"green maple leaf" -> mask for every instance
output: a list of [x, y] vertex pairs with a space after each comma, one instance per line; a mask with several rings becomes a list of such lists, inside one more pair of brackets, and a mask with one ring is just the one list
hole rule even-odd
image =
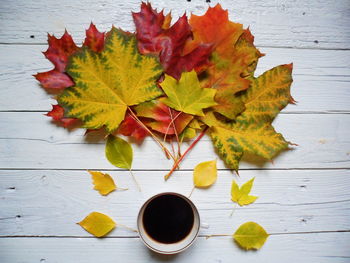
[[84, 128], [95, 129], [105, 126], [108, 131], [111, 132], [116, 129], [124, 118], [128, 106], [135, 105], [155, 98], [163, 94], [156, 85], [156, 81], [160, 76], [162, 69], [156, 57], [140, 55], [137, 50], [136, 40], [133, 34], [127, 33], [115, 28], [113, 28], [106, 39], [104, 50], [100, 53], [96, 53], [86, 48], [71, 56], [67, 71], [74, 81], [76, 86], [67, 89], [58, 98], [59, 103], [68, 107], [69, 111], [69, 116], [81, 119], [84, 123]]
[[170, 107], [182, 112], [188, 113], [193, 115], [204, 116], [203, 109], [206, 108], [217, 105], [217, 104], [214, 100], [216, 90], [207, 88], [202, 88], [199, 83], [197, 74], [194, 70], [190, 72], [183, 72], [179, 81], [166, 74], [164, 81], [160, 84], [162, 88], [167, 96], [167, 98], [161, 98], [161, 101]]

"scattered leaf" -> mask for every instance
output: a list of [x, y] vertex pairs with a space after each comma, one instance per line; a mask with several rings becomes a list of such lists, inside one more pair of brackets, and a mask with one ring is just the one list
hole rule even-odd
[[132, 165], [133, 153], [133, 151], [131, 145], [126, 141], [118, 137], [109, 134], [106, 144], [105, 152], [106, 156], [110, 163], [117, 167], [126, 169], [130, 170]]
[[106, 195], [113, 191], [117, 188], [112, 177], [109, 174], [96, 171], [88, 171], [92, 176], [93, 184], [95, 185], [94, 189], [98, 191], [99, 191], [100, 194], [105, 196]]
[[213, 161], [209, 161], [203, 162], [197, 165], [194, 169], [193, 176], [193, 180], [195, 187], [204, 188], [208, 187], [215, 183], [215, 182], [217, 178], [217, 173], [216, 160], [211, 160]]
[[264, 244], [269, 235], [260, 225], [254, 222], [248, 222], [243, 224], [236, 230], [236, 231], [233, 235], [234, 240], [238, 243], [240, 247], [247, 250], [256, 249], [256, 250], [261, 248]]
[[91, 234], [97, 237], [102, 237], [109, 233], [109, 232], [115, 228], [116, 224], [111, 218], [106, 215], [103, 214], [98, 212], [92, 212], [80, 222], [78, 224]]
[[255, 178], [253, 178], [247, 182], [240, 187], [240, 188], [234, 180], [232, 181], [231, 192], [231, 199], [232, 201], [237, 203], [241, 206], [250, 204], [254, 202], [259, 197], [255, 196], [249, 195], [250, 192]]
[[97, 54], [85, 48], [71, 56], [70, 63], [67, 70], [69, 74], [75, 82], [75, 86], [65, 90], [58, 98], [60, 105], [66, 105], [69, 110], [69, 115], [83, 120], [85, 128], [92, 129], [97, 129], [105, 125], [108, 132], [113, 132], [124, 118], [128, 106], [135, 105], [156, 98], [162, 94], [161, 90], [157, 87], [155, 82], [161, 74], [162, 70], [155, 57], [147, 56], [142, 56], [137, 51], [135, 37], [118, 29], [113, 28], [106, 38], [105, 48], [102, 52]]
[[216, 105], [214, 98], [216, 91], [212, 89], [201, 88], [195, 70], [190, 72], [186, 72], [181, 75], [181, 79], [178, 81], [170, 76], [166, 74], [164, 81], [160, 84], [164, 91], [168, 97], [166, 98], [162, 98], [161, 101], [170, 107], [175, 109], [179, 111], [195, 115], [204, 116], [202, 109], [210, 107]]

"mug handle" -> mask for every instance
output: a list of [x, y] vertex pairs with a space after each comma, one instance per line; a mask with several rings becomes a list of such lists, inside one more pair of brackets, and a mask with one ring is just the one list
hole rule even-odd
[[209, 229], [210, 225], [207, 223], [203, 222], [200, 224], [200, 228], [203, 229]]

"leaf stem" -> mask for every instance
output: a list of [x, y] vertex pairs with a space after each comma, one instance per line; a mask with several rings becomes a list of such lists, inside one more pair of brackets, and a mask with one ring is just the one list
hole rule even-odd
[[230, 217], [232, 217], [237, 207], [237, 203], [236, 203], [231, 212]]
[[214, 234], [212, 235], [208, 235], [207, 234], [206, 239], [208, 239], [212, 237], [218, 237], [231, 236], [231, 234]]
[[173, 126], [174, 132], [176, 137], [178, 149], [178, 153], [177, 156], [181, 156], [181, 152], [180, 143], [177, 130], [176, 128], [175, 121], [181, 114], [183, 112], [179, 112], [175, 117], [174, 119], [171, 112], [171, 110], [169, 107], [169, 112], [172, 120], [171, 122]]
[[134, 181], [137, 186], [137, 187], [139, 191], [140, 192], [141, 192], [141, 188], [137, 180], [136, 179], [136, 178], [131, 169], [129, 169], [130, 174]]
[[132, 228], [122, 224], [118, 223], [117, 222], [117, 226], [120, 226], [131, 231], [138, 233], [138, 230]]
[[190, 199], [194, 190], [195, 190], [195, 186], [194, 185], [188, 197]]
[[165, 180], [168, 180], [171, 175], [181, 162], [183, 159], [188, 153], [198, 142], [205, 134], [208, 128], [208, 126], [204, 128], [204, 129], [201, 133], [191, 144], [186, 150], [182, 156], [175, 162], [172, 168], [169, 172], [169, 173], [164, 176]]
[[128, 105], [128, 109], [132, 116], [135, 120], [136, 121], [149, 133], [158, 144], [165, 153], [167, 158], [169, 159], [169, 155], [175, 162], [175, 158], [164, 145], [152, 131], [142, 122], [132, 110]]
[[126, 188], [117, 187], [116, 190], [120, 190], [125, 191], [130, 189]]

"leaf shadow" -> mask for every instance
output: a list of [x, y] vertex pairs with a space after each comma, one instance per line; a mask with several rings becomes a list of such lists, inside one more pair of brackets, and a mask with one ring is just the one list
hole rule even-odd
[[295, 150], [295, 148], [293, 148], [289, 147], [289, 148], [283, 150], [271, 160], [268, 160], [264, 158], [248, 152], [244, 153], [243, 157], [242, 157], [241, 161], [258, 167], [258, 168], [262, 168], [266, 167], [267, 164], [272, 163], [272, 164], [288, 152]]
[[101, 143], [99, 142], [105, 141], [105, 139], [108, 134], [105, 130], [106, 129], [98, 129], [96, 130], [88, 131], [86, 132], [84, 137], [84, 141], [88, 143]]

